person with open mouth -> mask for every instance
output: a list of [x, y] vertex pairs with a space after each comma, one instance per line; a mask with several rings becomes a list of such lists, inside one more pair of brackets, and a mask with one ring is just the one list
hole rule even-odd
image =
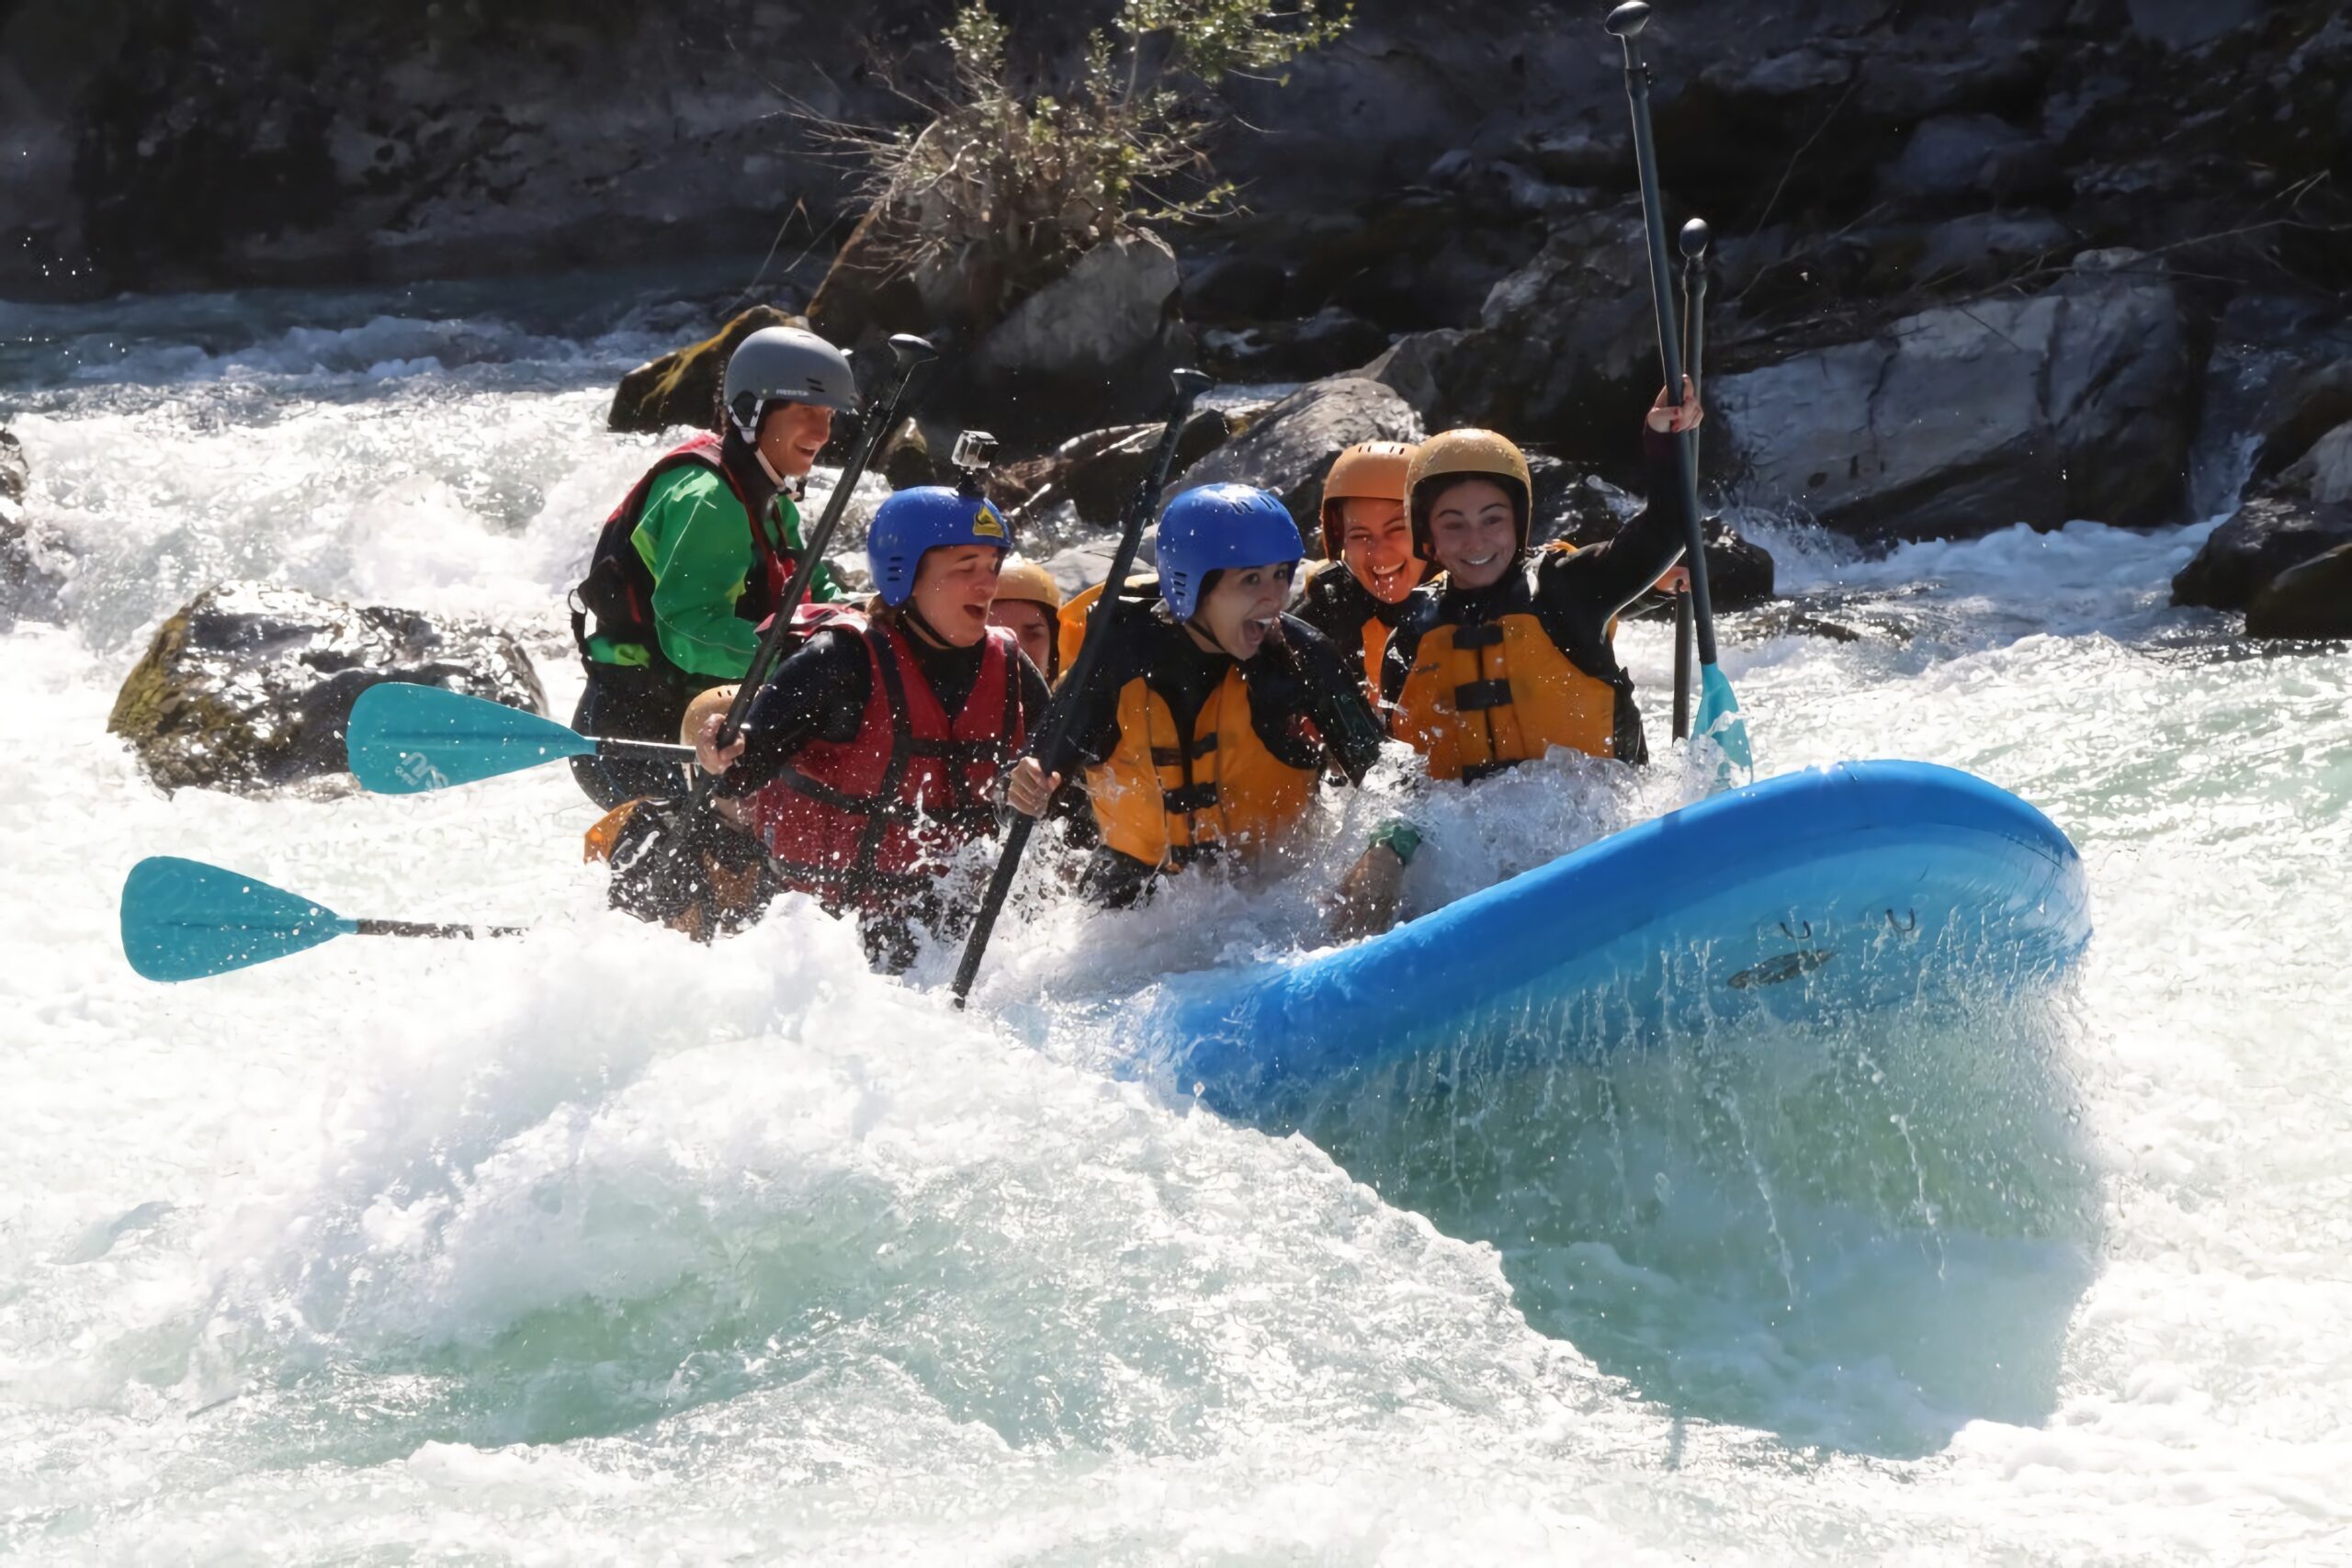
[[[1109, 908], [1135, 904], [1162, 877], [1212, 861], [1261, 870], [1290, 849], [1329, 764], [1355, 785], [1376, 759], [1385, 738], [1347, 652], [1285, 609], [1304, 547], [1296, 524], [1276, 496], [1248, 485], [1216, 484], [1185, 491], [1169, 502], [1157, 526], [1157, 596], [1123, 593], [1095, 678], [1085, 691], [1062, 694], [1076, 704], [1072, 726], [1101, 844], [1087, 865], [1080, 890]], [[1393, 922], [1404, 867], [1420, 840], [1408, 823], [1385, 823], [1342, 883], [1334, 921], [1342, 936], [1363, 935]], [[1026, 757], [1013, 770], [1007, 798], [1014, 809], [1035, 816], [1048, 808], [1064, 781]]]
[[1005, 518], [975, 490], [929, 486], [897, 491], [876, 512], [865, 547], [876, 593], [861, 610], [837, 605], [803, 610], [795, 632], [805, 637], [753, 700], [741, 737], [722, 751], [716, 745], [726, 701], [710, 693], [693, 739], [721, 812], [765, 849], [773, 886], [811, 894], [831, 911], [857, 914], [870, 956], [882, 967], [902, 971], [915, 957], [921, 928], [951, 934], [952, 917], [965, 912], [941, 892], [948, 858], [967, 842], [995, 834], [1001, 778], [1042, 716], [1048, 699], [1046, 679], [1023, 653], [1014, 632], [990, 624], [989, 610], [1013, 536]]
[[1309, 569], [1298, 615], [1344, 649], [1362, 643], [1366, 692], [1377, 692], [1381, 663], [1391, 632], [1404, 614], [1411, 593], [1430, 570], [1418, 546], [1404, 504], [1406, 479], [1415, 447], [1408, 442], [1373, 441], [1350, 446], [1338, 456], [1325, 479], [1319, 514], [1327, 560]]
[[[673, 740], [689, 705], [699, 693], [745, 675], [758, 644], [758, 626], [779, 604], [802, 549], [801, 521], [791, 491], [808, 475], [831, 435], [835, 412], [855, 411], [857, 388], [846, 357], [830, 343], [802, 328], [771, 327], [749, 334], [727, 362], [716, 431], [700, 433], [657, 460], [605, 521], [586, 577], [573, 592], [573, 630], [588, 676], [572, 727], [596, 738]], [[674, 794], [684, 782], [680, 769], [665, 763], [584, 755], [571, 760], [575, 779], [593, 801], [610, 809], [629, 799]], [[821, 562], [812, 575], [807, 597], [824, 604], [841, 593]]]
[[1634, 763], [1646, 761], [1647, 749], [1632, 685], [1611, 647], [1615, 617], [1678, 562], [1687, 539], [1672, 438], [1704, 417], [1688, 380], [1684, 402], [1672, 407], [1661, 393], [1645, 419], [1644, 443], [1649, 503], [1612, 540], [1580, 548], [1563, 544], [1530, 548], [1532, 482], [1521, 448], [1495, 432], [1462, 428], [1434, 435], [1418, 446], [1408, 467], [1406, 506], [1416, 544], [1444, 575], [1413, 592], [1386, 648], [1379, 687], [1396, 734], [1423, 754], [1433, 779], [1475, 781], [1562, 747]]

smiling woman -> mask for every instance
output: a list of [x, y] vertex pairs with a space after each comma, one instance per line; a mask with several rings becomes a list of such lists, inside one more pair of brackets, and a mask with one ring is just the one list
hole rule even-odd
[[899, 491], [879, 508], [867, 533], [867, 558], [878, 592], [865, 613], [822, 607], [807, 617], [807, 642], [786, 660], [754, 702], [741, 738], [722, 750], [715, 744], [724, 718], [713, 713], [696, 735], [698, 764], [720, 779], [715, 790], [727, 818], [749, 831], [765, 851], [775, 887], [809, 893], [831, 909], [856, 911], [873, 958], [902, 969], [918, 949], [918, 926], [937, 927], [946, 911], [937, 877], [956, 848], [996, 830], [993, 798], [1000, 776], [1040, 717], [1047, 697], [1043, 676], [1021, 655], [1014, 636], [987, 619], [1012, 532], [990, 502], [944, 486]]

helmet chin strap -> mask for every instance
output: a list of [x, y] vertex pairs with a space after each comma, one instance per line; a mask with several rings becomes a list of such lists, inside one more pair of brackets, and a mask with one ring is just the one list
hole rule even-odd
[[899, 608], [900, 615], [922, 638], [943, 649], [956, 647], [922, 613], [914, 599], [910, 595]]

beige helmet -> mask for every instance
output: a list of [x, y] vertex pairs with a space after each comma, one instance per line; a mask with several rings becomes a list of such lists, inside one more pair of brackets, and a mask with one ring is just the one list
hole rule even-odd
[[1417, 550], [1429, 559], [1436, 558], [1430, 547], [1429, 516], [1434, 499], [1447, 479], [1466, 477], [1485, 478], [1498, 482], [1512, 498], [1520, 548], [1525, 549], [1529, 536], [1532, 495], [1532, 477], [1526, 458], [1515, 443], [1495, 432], [1477, 429], [1455, 429], [1430, 437], [1415, 448], [1408, 474], [1406, 497]]
[[1335, 560], [1340, 557], [1341, 502], [1352, 498], [1405, 502], [1408, 468], [1416, 450], [1414, 444], [1393, 441], [1371, 441], [1350, 446], [1335, 458], [1324, 483], [1320, 513], [1325, 556]]
[[1063, 595], [1056, 580], [1041, 564], [1014, 556], [1003, 563], [995, 592], [995, 598], [1037, 603], [1046, 606], [1050, 614], [1057, 615], [1063, 604]]

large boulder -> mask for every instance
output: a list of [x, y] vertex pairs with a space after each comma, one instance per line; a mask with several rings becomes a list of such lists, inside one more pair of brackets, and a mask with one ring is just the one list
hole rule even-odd
[[1259, 486], [1278, 494], [1299, 525], [1304, 538], [1320, 544], [1319, 517], [1323, 481], [1333, 459], [1348, 446], [1370, 440], [1419, 441], [1426, 432], [1413, 409], [1388, 386], [1351, 375], [1315, 382], [1283, 400], [1259, 418], [1248, 432], [1187, 469], [1170, 486], [1172, 491], [1216, 482], [1238, 482]]
[[2166, 521], [2181, 502], [2190, 427], [2192, 369], [2183, 310], [2171, 282], [2125, 254], [2082, 258], [2070, 276], [2036, 296], [1987, 298], [1907, 316], [1869, 339], [1804, 353], [1773, 366], [1711, 378], [1709, 406], [1726, 426], [1747, 500], [1763, 504], [1795, 502], [1838, 530], [1883, 540], [1979, 536], [2021, 522], [2049, 529], [2083, 517], [2128, 526]]
[[2324, 436], [2214, 531], [2172, 582], [2172, 602], [2177, 605], [2227, 609], [2248, 608], [2271, 582], [2291, 568], [2352, 541], [2352, 422]]
[[735, 350], [752, 333], [772, 326], [807, 326], [807, 320], [773, 306], [758, 305], [741, 312], [711, 337], [663, 355], [628, 373], [618, 386], [607, 417], [608, 429], [616, 432], [656, 434], [676, 426], [716, 427], [726, 364]]
[[1204, 368], [1229, 382], [1258, 383], [1310, 380], [1348, 371], [1380, 355], [1388, 346], [1388, 334], [1374, 322], [1334, 305], [1299, 321], [1261, 321], [1241, 327], [1210, 330], [1201, 336]]
[[535, 712], [545, 711], [545, 695], [525, 649], [512, 636], [482, 622], [442, 621], [400, 608], [346, 605], [285, 586], [232, 581], [209, 588], [164, 623], [121, 688], [108, 722], [109, 731], [130, 740], [151, 778], [166, 789], [205, 787], [248, 792], [341, 772], [346, 767], [344, 733], [353, 705], [365, 688], [388, 681], [434, 684]]
[[2254, 597], [2247, 609], [2245, 630], [2250, 637], [2288, 639], [2352, 639], [2352, 542], [2346, 542], [2280, 572]]
[[[1023, 526], [1068, 503], [1083, 525], [1115, 526], [1147, 474], [1165, 423], [1139, 423], [1091, 432], [1064, 442], [1051, 453], [991, 470], [986, 481], [989, 495]], [[1223, 446], [1249, 422], [1238, 411], [1198, 410], [1191, 417], [1178, 439], [1171, 469], [1180, 473]]]
[[1016, 442], [1080, 423], [1143, 420], [1163, 408], [1169, 398], [1168, 372], [1193, 360], [1190, 333], [1177, 307], [1181, 277], [1174, 253], [1156, 236], [1138, 233], [1106, 241], [1082, 254], [1068, 273], [1027, 296], [981, 338], [961, 367], [961, 407], [986, 411], [989, 429]]
[[58, 617], [60, 597], [75, 564], [75, 551], [62, 534], [28, 515], [23, 502], [28, 489], [29, 471], [18, 439], [10, 432], [0, 428], [0, 633], [13, 628], [18, 619], [52, 620]]

